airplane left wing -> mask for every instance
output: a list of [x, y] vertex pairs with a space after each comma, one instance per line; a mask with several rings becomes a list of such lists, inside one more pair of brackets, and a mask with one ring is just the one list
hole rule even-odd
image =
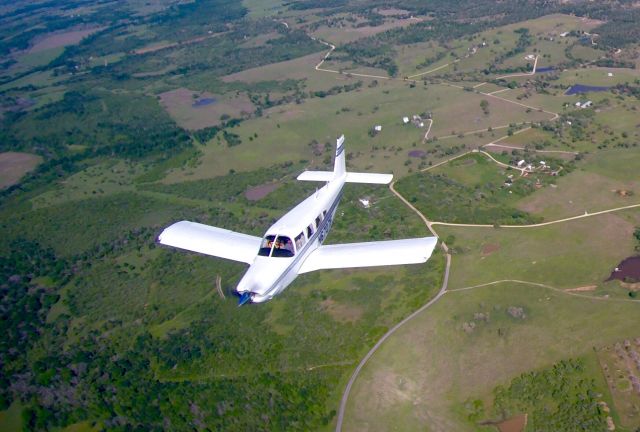
[[158, 238], [161, 244], [219, 257], [251, 264], [258, 252], [262, 239], [257, 237], [194, 222], [182, 221], [174, 224], [165, 229]]
[[311, 253], [300, 268], [299, 273], [304, 273], [322, 269], [334, 269], [360, 267], [380, 266], [421, 263], [426, 262], [432, 254], [437, 242], [437, 237], [427, 237], [422, 238], [369, 242], [321, 246]]

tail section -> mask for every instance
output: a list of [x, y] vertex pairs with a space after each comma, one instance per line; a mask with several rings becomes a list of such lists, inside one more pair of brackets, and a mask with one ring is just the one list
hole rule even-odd
[[342, 134], [337, 140], [335, 157], [334, 164], [334, 177], [337, 178], [341, 177], [346, 171], [345, 152], [345, 143], [344, 145], [345, 138]]
[[345, 151], [345, 146], [344, 144], [345, 138], [342, 134], [337, 140], [335, 160], [333, 172], [329, 171], [305, 171], [297, 177], [298, 180], [307, 181], [317, 181], [328, 182], [345, 176], [345, 182], [352, 183], [387, 184], [391, 182], [393, 175], [388, 174], [346, 172]]

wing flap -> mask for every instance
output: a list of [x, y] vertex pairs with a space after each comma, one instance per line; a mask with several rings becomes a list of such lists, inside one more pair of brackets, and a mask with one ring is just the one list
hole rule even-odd
[[335, 269], [359, 267], [381, 266], [422, 263], [427, 261], [431, 255], [437, 243], [437, 236], [420, 238], [384, 241], [344, 244], [321, 246], [311, 253], [302, 265], [298, 273], [304, 273], [322, 269]]
[[261, 238], [228, 230], [188, 221], [180, 221], [166, 228], [160, 235], [158, 239], [161, 244], [209, 255], [247, 263], [252, 263], [258, 252], [261, 242]]

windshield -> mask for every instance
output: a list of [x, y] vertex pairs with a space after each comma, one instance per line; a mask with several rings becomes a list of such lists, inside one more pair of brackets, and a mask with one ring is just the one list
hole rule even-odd
[[281, 257], [292, 257], [295, 253], [294, 245], [290, 238], [285, 236], [266, 235], [262, 242], [258, 255], [262, 256]]

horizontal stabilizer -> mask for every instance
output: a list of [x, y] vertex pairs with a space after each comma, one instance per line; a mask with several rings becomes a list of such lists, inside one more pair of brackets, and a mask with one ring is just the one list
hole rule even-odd
[[[389, 184], [394, 176], [391, 174], [363, 173], [353, 172], [346, 172], [345, 182], [350, 183], [384, 184]], [[311, 181], [328, 182], [334, 179], [334, 172], [328, 171], [305, 171], [297, 177], [298, 180], [307, 181]]]
[[193, 222], [183, 221], [174, 224], [165, 229], [158, 238], [161, 244], [175, 247], [208, 255], [219, 257], [251, 264], [257, 255], [261, 242], [261, 238]]
[[423, 263], [429, 259], [437, 243], [437, 237], [425, 237], [421, 238], [344, 244], [321, 246], [311, 253], [300, 268], [299, 273], [304, 273], [322, 269], [338, 269], [360, 267], [382, 266]]
[[327, 182], [331, 181], [334, 177], [334, 173], [330, 171], [303, 171], [297, 178], [297, 180], [306, 181], [312, 181]]
[[386, 184], [390, 183], [393, 178], [392, 174], [363, 173], [354, 172], [347, 172], [346, 182], [351, 183], [356, 183], [379, 184]]

